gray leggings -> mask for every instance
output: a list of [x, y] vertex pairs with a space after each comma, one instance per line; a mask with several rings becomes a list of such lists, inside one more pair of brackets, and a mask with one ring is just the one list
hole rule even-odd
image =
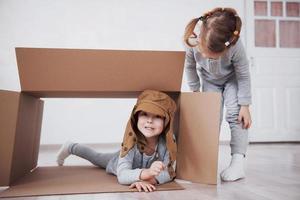
[[223, 115], [223, 108], [225, 103], [225, 105], [227, 110], [226, 115], [226, 120], [229, 124], [231, 132], [231, 139], [230, 143], [231, 149], [231, 154], [239, 153], [240, 154], [246, 154], [248, 143], [248, 130], [242, 128], [242, 123], [238, 123], [238, 117], [240, 109], [240, 105], [238, 105], [238, 101], [237, 94], [238, 91], [237, 82], [235, 78], [231, 78], [233, 79], [228, 80], [224, 85], [220, 86], [214, 84], [203, 79], [202, 80], [202, 86], [203, 92], [221, 92], [222, 94], [221, 115], [220, 124], [220, 126], [222, 121]]
[[105, 169], [106, 168], [108, 163], [116, 154], [117, 153], [118, 155], [118, 152], [110, 153], [101, 153], [97, 152], [91, 148], [82, 144], [74, 143], [69, 146], [69, 153], [80, 157], [89, 161], [93, 164], [100, 167]]

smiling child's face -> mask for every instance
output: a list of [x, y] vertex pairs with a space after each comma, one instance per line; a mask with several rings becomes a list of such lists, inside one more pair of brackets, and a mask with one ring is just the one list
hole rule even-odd
[[139, 130], [146, 138], [150, 138], [155, 137], [161, 134], [163, 130], [164, 126], [164, 118], [158, 115], [142, 111], [141, 110], [138, 114], [138, 119], [137, 126]]

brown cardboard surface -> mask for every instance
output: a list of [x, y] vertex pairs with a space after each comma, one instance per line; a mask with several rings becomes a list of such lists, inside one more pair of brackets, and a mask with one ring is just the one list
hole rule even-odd
[[[217, 176], [219, 131], [220, 95], [213, 93], [180, 93], [184, 56], [184, 52], [132, 51], [103, 50], [50, 49], [29, 48], [18, 48], [16, 49], [22, 93], [0, 91], [0, 185], [11, 185], [12, 187], [0, 194], [0, 196], [26, 196], [60, 194], [92, 193], [97, 192], [119, 192], [130, 191], [109, 178], [117, 178], [107, 174], [102, 170], [78, 167], [39, 167], [30, 173], [31, 169], [36, 167], [39, 148], [39, 141], [42, 118], [43, 103], [38, 97], [111, 97], [115, 98], [136, 97], [143, 89], [153, 89], [168, 92], [177, 101], [179, 96], [179, 109], [176, 115], [176, 122], [174, 130], [179, 130], [178, 141], [177, 178], [202, 183], [216, 184]], [[158, 186], [164, 190], [179, 188], [175, 183]]]
[[10, 178], [12, 162], [14, 146], [15, 135], [16, 131], [16, 127], [18, 116], [19, 103], [20, 93], [16, 92], [6, 91], [0, 90], [0, 162], [0, 186], [7, 186], [10, 182]]
[[[43, 102], [40, 100], [29, 95], [22, 93], [5, 91], [1, 90], [0, 93], [1, 102], [0, 107], [1, 114], [0, 118], [1, 130], [0, 134], [1, 138], [0, 145], [0, 158], [1, 162], [0, 167], [1, 168], [0, 175], [1, 179], [0, 180], [2, 186], [8, 185], [19, 178], [23, 176], [31, 170], [36, 167], [37, 163], [39, 146], [39, 141], [41, 126]], [[6, 178], [2, 179], [3, 175]]]
[[37, 163], [38, 155], [40, 140], [40, 133], [41, 129], [42, 115], [43, 101], [39, 99], [23, 93], [21, 93], [20, 96], [19, 112], [17, 124], [16, 135], [14, 147], [13, 161], [12, 165], [11, 180], [12, 182], [16, 180], [25, 174], [29, 171], [36, 167]]
[[[10, 188], [1, 193], [0, 192], [0, 197], [13, 197], [30, 196], [71, 194], [92, 193], [115, 192], [129, 192], [136, 191], [135, 189], [131, 189], [127, 186], [121, 185], [117, 182], [116, 176], [106, 173], [104, 169], [102, 169], [92, 166], [65, 166], [63, 167], [38, 167], [31, 173], [15, 182]], [[175, 182], [169, 183], [157, 186], [157, 191], [166, 190], [180, 190], [184, 188]]]
[[82, 95], [96, 96], [100, 93], [111, 92], [133, 92], [142, 91], [146, 89], [151, 89], [165, 91], [180, 91], [183, 71], [184, 57], [184, 52], [168, 51], [136, 51], [114, 50], [53, 49], [39, 48], [16, 48], [17, 60], [22, 91], [30, 93], [40, 97], [82, 97]]
[[180, 98], [180, 117], [178, 145], [177, 175], [177, 178], [200, 183], [217, 184], [218, 151], [219, 139], [219, 131], [220, 99], [220, 94], [216, 93], [199, 93], [181, 93]]

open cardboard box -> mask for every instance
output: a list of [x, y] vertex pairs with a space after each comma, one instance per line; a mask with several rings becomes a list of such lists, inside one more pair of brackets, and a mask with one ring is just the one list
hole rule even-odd
[[[139, 93], [146, 89], [152, 89], [167, 92], [177, 102], [178, 108], [174, 130], [177, 134], [178, 152], [176, 173], [177, 178], [199, 183], [216, 184], [217, 178], [219, 131], [220, 95], [216, 93], [200, 93], [180, 92], [182, 79], [185, 52], [165, 51], [142, 51], [108, 50], [51, 49], [39, 48], [16, 48], [16, 53], [22, 92], [17, 92], [0, 90], [0, 186], [11, 186], [8, 190], [0, 193], [0, 197], [82, 193], [130, 191], [127, 186], [118, 185], [116, 178], [95, 167], [87, 166], [41, 167], [37, 166], [43, 110], [43, 102], [40, 97], [50, 97], [125, 98], [129, 97], [136, 98]], [[174, 182], [157, 187], [162, 190], [181, 189], [179, 185]]]

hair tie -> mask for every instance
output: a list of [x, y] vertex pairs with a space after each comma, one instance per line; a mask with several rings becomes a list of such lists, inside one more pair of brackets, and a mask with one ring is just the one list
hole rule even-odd
[[201, 21], [205, 21], [206, 19], [206, 17], [202, 16], [201, 15], [198, 19], [198, 22], [200, 20]]
[[238, 36], [239, 35], [239, 31], [236, 30], [232, 33], [236, 36]]
[[[227, 48], [231, 43], [232, 42], [235, 40], [233, 38], [230, 43], [230, 41], [227, 41], [224, 43]], [[239, 36], [239, 31], [235, 30], [233, 33], [234, 36]]]

